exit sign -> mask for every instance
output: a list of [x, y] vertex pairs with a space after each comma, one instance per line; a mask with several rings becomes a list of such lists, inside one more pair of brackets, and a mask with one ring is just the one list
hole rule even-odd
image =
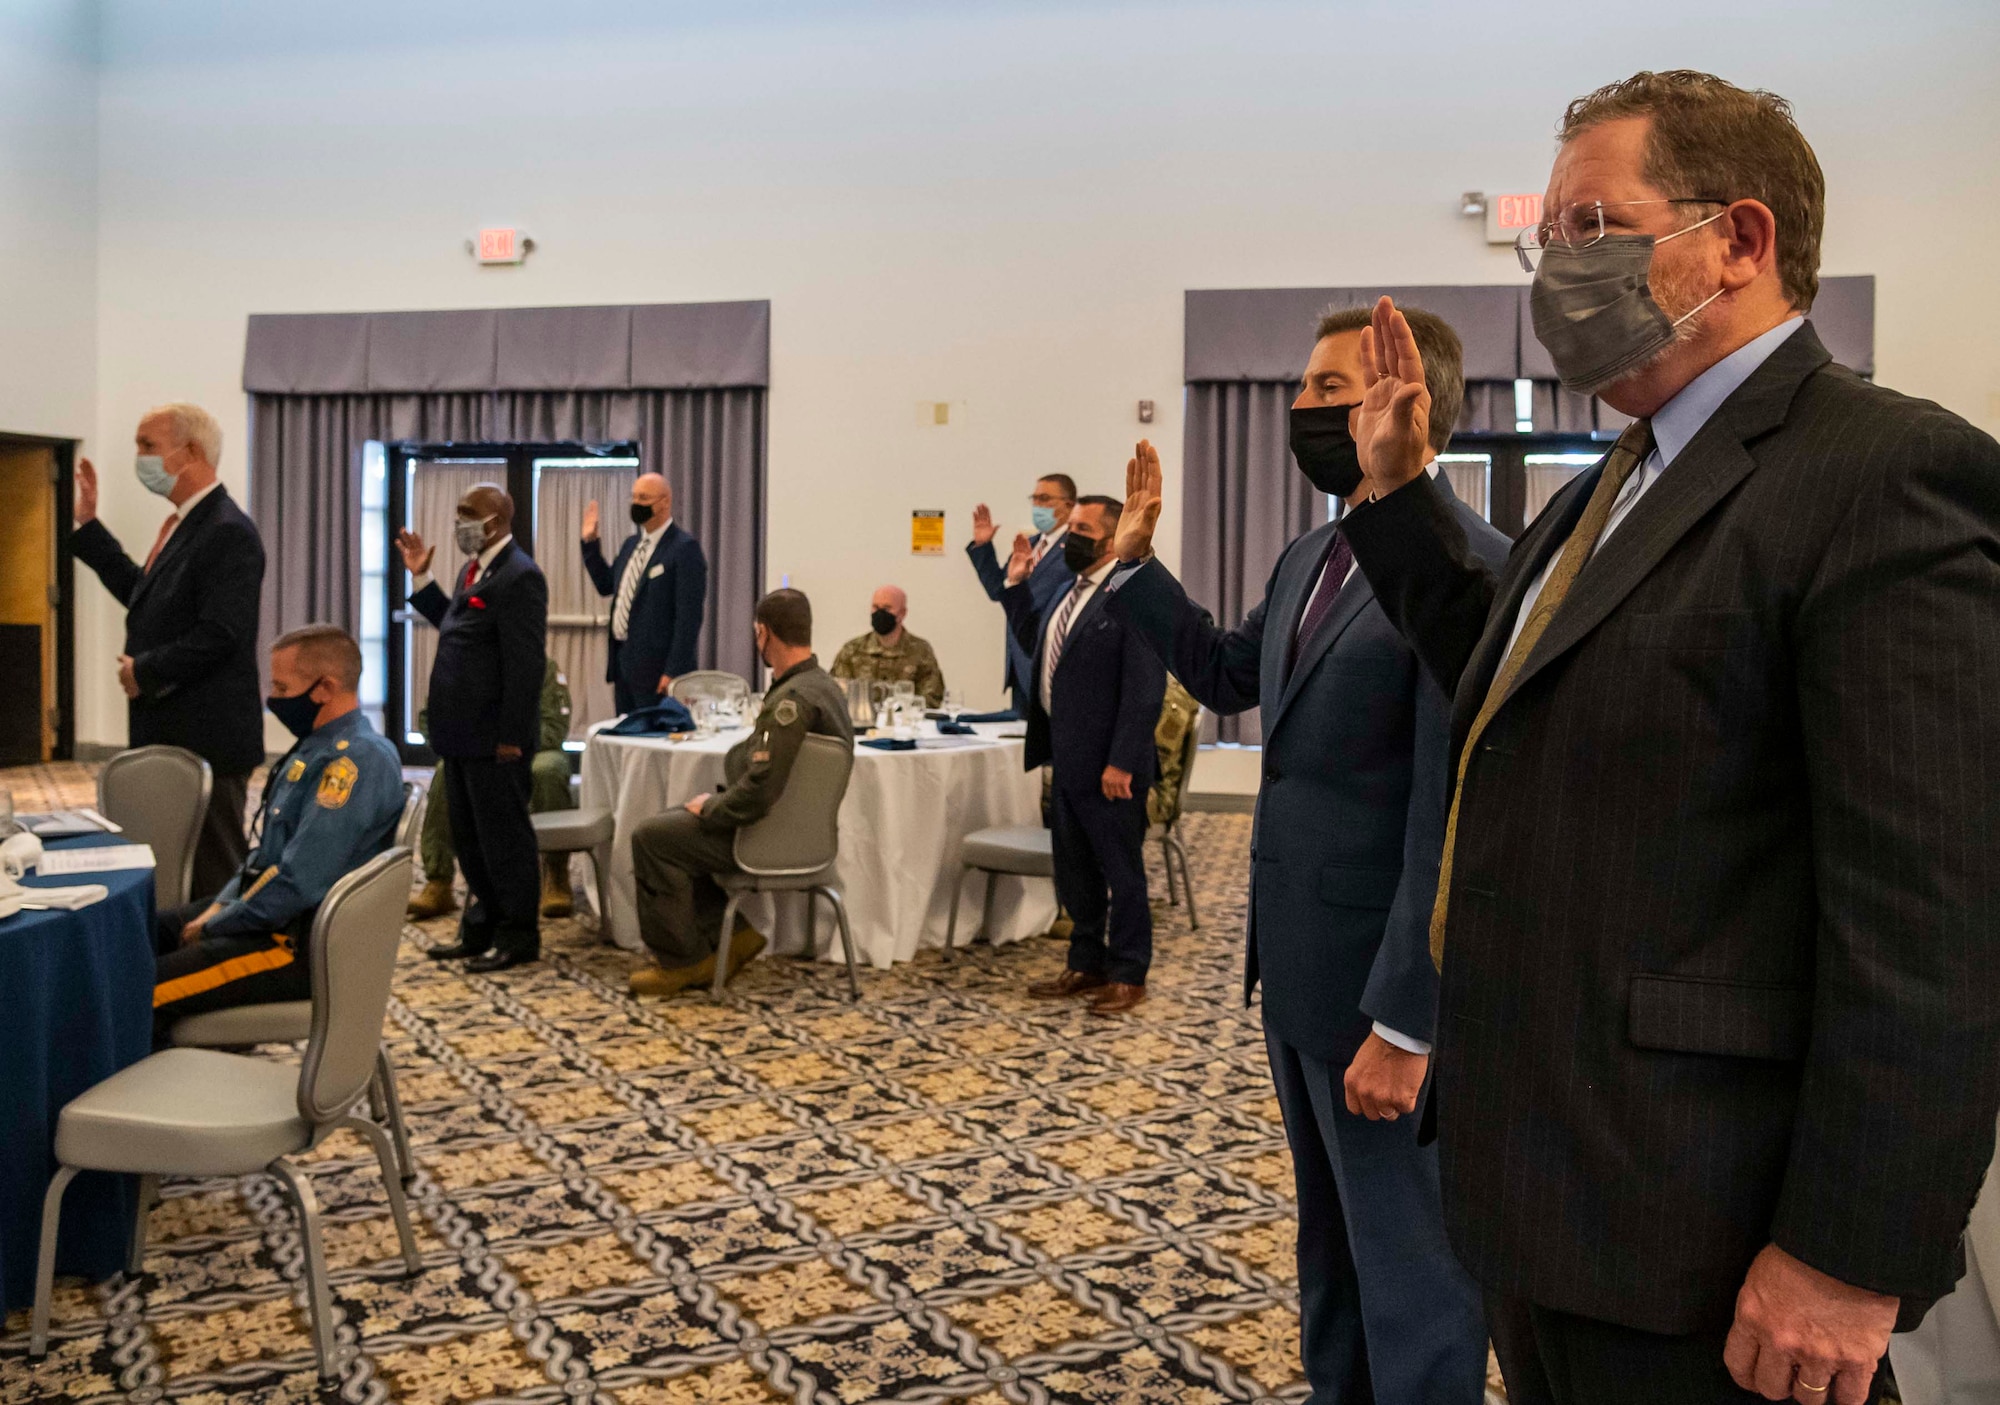
[[1513, 244], [1520, 230], [1538, 225], [1542, 217], [1543, 196], [1539, 193], [1491, 195], [1487, 196], [1486, 235], [1489, 244]]
[[526, 242], [515, 227], [481, 229], [474, 244], [477, 262], [484, 265], [519, 264], [525, 260]]

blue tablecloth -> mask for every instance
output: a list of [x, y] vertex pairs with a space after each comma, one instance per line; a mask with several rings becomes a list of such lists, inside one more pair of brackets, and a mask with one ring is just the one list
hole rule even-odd
[[[24, 880], [27, 887], [101, 882], [110, 890], [107, 899], [78, 911], [22, 912], [0, 920], [0, 1314], [31, 1305], [43, 1194], [56, 1168], [52, 1146], [58, 1113], [69, 1100], [150, 1052], [153, 973], [154, 876], [150, 869]], [[122, 1267], [136, 1201], [133, 1179], [92, 1173], [77, 1178], [66, 1195], [56, 1271], [101, 1280]], [[109, 835], [56, 842], [52, 849], [125, 841]]]

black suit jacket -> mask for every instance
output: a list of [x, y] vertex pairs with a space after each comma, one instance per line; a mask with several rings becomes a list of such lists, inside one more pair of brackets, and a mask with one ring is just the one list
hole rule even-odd
[[263, 708], [257, 637], [265, 556], [257, 528], [218, 485], [180, 521], [148, 574], [98, 520], [79, 527], [71, 538], [74, 555], [95, 571], [108, 591], [128, 610], [124, 652], [132, 657], [141, 695], [128, 702], [129, 745], [169, 744], [183, 747], [205, 758], [220, 776], [246, 775], [264, 761]]
[[[653, 696], [661, 676], [678, 676], [698, 669], [696, 647], [703, 619], [708, 569], [700, 542], [676, 523], [670, 523], [655, 547], [633, 599], [625, 642], [610, 638], [607, 681], [622, 682], [642, 696]], [[582, 542], [583, 562], [599, 595], [615, 599], [628, 562], [641, 537], [636, 531], [621, 546], [613, 562], [607, 566], [598, 540]]]
[[[1026, 582], [1035, 609], [1045, 609], [1071, 587], [1075, 577], [1061, 550], [1051, 549], [1034, 568]], [[968, 543], [966, 550], [980, 583], [990, 599], [1000, 602], [1006, 587], [1006, 569], [991, 541], [984, 543]], [[1033, 677], [1033, 646], [1024, 649], [1010, 625], [1005, 636], [1005, 675], [1002, 685], [1023, 696], [1031, 690]], [[1030, 543], [1039, 546], [1043, 534], [1035, 533]]]
[[[1455, 1251], [1483, 1284], [1557, 1308], [1663, 1333], [1726, 1324], [1748, 1262], [1769, 1241], [1839, 1280], [1903, 1298], [1905, 1326], [1955, 1281], [1958, 1239], [1991, 1154], [2000, 1088], [2000, 860], [2000, 445], [1952, 414], [1872, 385], [1834, 364], [1808, 325], [1783, 342], [1710, 419], [1590, 561], [1483, 735], [1465, 776], [1446, 932], [1435, 1089], [1446, 1217]], [[1523, 593], [1579, 519], [1602, 467], [1585, 475], [1531, 525], [1498, 576], [1467, 553], [1457, 522], [1422, 480], [1352, 513], [1343, 527], [1378, 594], [1438, 678], [1454, 681], [1454, 762], [1505, 650]]]
[[492, 758], [500, 745], [514, 745], [528, 758], [538, 749], [540, 696], [545, 670], [548, 593], [546, 580], [534, 561], [511, 540], [495, 555], [486, 573], [469, 589], [460, 588], [448, 599], [434, 579], [411, 597], [411, 602], [440, 632], [428, 690], [428, 741], [439, 757]]
[[1104, 768], [1112, 765], [1133, 774], [1133, 794], [1140, 797], [1156, 778], [1158, 760], [1153, 740], [1165, 694], [1165, 670], [1157, 655], [1136, 635], [1107, 612], [1104, 588], [1099, 587], [1071, 625], [1052, 680], [1051, 698], [1055, 719], [1041, 706], [1040, 685], [1044, 663], [1045, 617], [1052, 620], [1064, 597], [1060, 595], [1043, 610], [1035, 605], [1031, 580], [1004, 589], [1000, 598], [1013, 636], [1032, 659], [1025, 753], [1026, 769], [1053, 763], [1054, 784], [1081, 792], [1098, 793]]
[[[1376, 1021], [1416, 1039], [1433, 1040], [1438, 989], [1427, 938], [1444, 832], [1449, 709], [1444, 695], [1383, 612], [1365, 576], [1354, 572], [1313, 636], [1300, 640], [1296, 664], [1289, 664], [1297, 628], [1333, 543], [1336, 527], [1327, 523], [1289, 544], [1271, 573], [1264, 596], [1235, 629], [1221, 631], [1157, 560], [1115, 579], [1107, 608], [1150, 645], [1199, 702], [1224, 715], [1262, 706], [1264, 778], [1257, 799], [1246, 941], [1245, 1000], [1262, 974], [1265, 1022], [1288, 1043], [1327, 1061], [1348, 1062]], [[1496, 568], [1506, 558], [1508, 540], [1453, 497], [1447, 479], [1436, 482], [1478, 558]]]

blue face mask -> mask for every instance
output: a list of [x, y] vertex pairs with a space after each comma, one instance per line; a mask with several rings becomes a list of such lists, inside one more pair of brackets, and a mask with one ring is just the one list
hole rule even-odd
[[161, 496], [168, 496], [176, 482], [176, 476], [166, 469], [164, 457], [156, 455], [138, 455], [135, 461], [135, 471], [139, 481], [148, 491]]
[[1054, 531], [1057, 526], [1056, 511], [1051, 507], [1036, 505], [1031, 508], [1031, 521], [1038, 532], [1045, 535]]

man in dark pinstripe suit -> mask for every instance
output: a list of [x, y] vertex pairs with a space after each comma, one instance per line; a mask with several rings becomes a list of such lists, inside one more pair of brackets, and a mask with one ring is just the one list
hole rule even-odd
[[1893, 1326], [1911, 1327], [1959, 1275], [1958, 1240], [1991, 1152], [2000, 1097], [2000, 859], [2000, 445], [1941, 407], [1875, 387], [1832, 363], [1809, 323], [1824, 199], [1819, 167], [1781, 100], [1693, 73], [1643, 74], [1571, 104], [1538, 238], [1524, 240], [1537, 331], [1566, 384], [1636, 418], [1607, 459], [1555, 499], [1522, 537], [1496, 578], [1419, 468], [1429, 405], [1415, 340], [1385, 298], [1365, 343], [1370, 382], [1356, 434], [1374, 495], [1343, 521], [1353, 551], [1386, 610], [1454, 699], [1452, 801], [1431, 945], [1442, 970], [1433, 1095], [1447, 1225], [1456, 1253], [1487, 1291], [1490, 1322], [1513, 1402], [1869, 1401]]

